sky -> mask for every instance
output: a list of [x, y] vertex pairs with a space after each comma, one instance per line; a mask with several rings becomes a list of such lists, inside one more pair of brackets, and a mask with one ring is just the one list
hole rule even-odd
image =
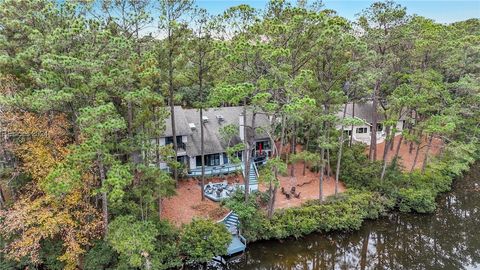
[[[442, 23], [450, 23], [464, 20], [472, 18], [480, 18], [480, 0], [396, 0], [396, 2], [407, 8], [407, 14], [416, 14], [433, 19], [437, 22]], [[345, 17], [350, 20], [355, 20], [355, 15], [365, 9], [374, 1], [360, 0], [323, 0], [325, 8], [336, 10], [339, 15]], [[217, 14], [221, 13], [229, 7], [241, 4], [247, 4], [255, 8], [263, 9], [269, 0], [195, 0], [197, 6], [207, 9], [210, 13]]]

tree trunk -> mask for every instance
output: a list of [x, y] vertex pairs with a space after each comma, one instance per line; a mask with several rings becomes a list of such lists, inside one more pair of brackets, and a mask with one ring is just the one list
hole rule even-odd
[[374, 89], [372, 107], [372, 121], [371, 134], [371, 138], [369, 152], [369, 157], [371, 161], [375, 161], [377, 156], [377, 138], [376, 134], [377, 132], [378, 116], [377, 109], [378, 97], [378, 93], [380, 86], [380, 82], [378, 79], [375, 84]]
[[398, 159], [399, 153], [403, 139], [403, 135], [400, 135], [400, 138], [398, 143], [396, 147], [394, 158], [393, 161], [394, 159], [395, 164], [396, 164]]
[[327, 174], [330, 179], [332, 176], [331, 168], [330, 159], [330, 149], [327, 149], [326, 153], [327, 157]]
[[[157, 136], [155, 141], [156, 145], [155, 150], [157, 167], [160, 168], [161, 164], [160, 150], [160, 138]], [[157, 197], [158, 205], [158, 213], [159, 219], [161, 219], [162, 213], [162, 198], [160, 192], [160, 188], [159, 186], [158, 195], [158, 199]], [[155, 121], [158, 129], [159, 127], [160, 129], [157, 119], [156, 114], [155, 117]], [[154, 110], [156, 113], [156, 108]], [[148, 208], [146, 208], [147, 210], [145, 211], [148, 211]]]
[[433, 139], [433, 134], [431, 134], [429, 138], [427, 148], [425, 152], [425, 155], [424, 160], [422, 166], [422, 174], [426, 173], [425, 172], [426, 166], [427, 165], [429, 152], [431, 148]]
[[[291, 155], [297, 154], [296, 153], [296, 123], [294, 120], [293, 126], [291, 142]], [[295, 166], [294, 162], [292, 162], [290, 170], [290, 176], [293, 177], [294, 177], [294, 166]]]
[[416, 165], [420, 149], [420, 144], [421, 143], [417, 144], [417, 147], [415, 156], [410, 172], [413, 172], [414, 168], [415, 170], [415, 165]]
[[[205, 167], [204, 140], [204, 136], [203, 113], [203, 108], [204, 104], [203, 95], [204, 97], [203, 89], [204, 63], [203, 61], [204, 57], [203, 51], [201, 46], [199, 44], [198, 71], [198, 80], [199, 84], [200, 102], [201, 102], [200, 109], [200, 113], [201, 135], [201, 167], [202, 165], [201, 172], [201, 200], [204, 201], [205, 199], [204, 191], [205, 183]], [[227, 147], [229, 146], [228, 144]]]
[[[409, 154], [412, 154], [413, 150], [413, 141], [410, 142], [409, 150]], [[410, 136], [413, 131], [414, 133], [413, 128], [413, 124], [409, 124], [409, 131], [408, 133]], [[417, 113], [415, 113], [415, 125], [417, 122]], [[412, 112], [413, 114], [413, 109]]]
[[285, 142], [285, 124], [286, 120], [284, 115], [282, 113], [282, 117], [281, 121], [282, 125], [281, 131], [280, 144], [278, 156], [279, 154], [280, 158], [283, 153], [283, 149]]
[[323, 185], [325, 166], [325, 159], [324, 157], [325, 153], [325, 149], [323, 148], [322, 147], [320, 153], [321, 165], [319, 171], [319, 198], [320, 202], [323, 202]]
[[[308, 151], [309, 145], [309, 140], [308, 131], [306, 135], [307, 136], [306, 141], [306, 149], [304, 149], [304, 151]], [[303, 176], [305, 176], [306, 172], [306, 159], [304, 159], [303, 162]]]
[[274, 206], [276, 198], [277, 189], [278, 189], [276, 185], [275, 184], [273, 188], [274, 189], [270, 188], [270, 197], [268, 213], [268, 218], [271, 219], [273, 215], [274, 211]]
[[[173, 38], [172, 30], [169, 25], [168, 30], [168, 44], [169, 48], [168, 57], [168, 76], [169, 94], [169, 98], [171, 118], [171, 123], [173, 142], [173, 146], [175, 154], [174, 157], [174, 161], [177, 161], [178, 152], [178, 148], [176, 134], [175, 116], [174, 103], [174, 93], [173, 74], [174, 70], [173, 61]], [[178, 186], [178, 175], [177, 168], [173, 168], [173, 174], [175, 181], [176, 188]]]
[[[390, 130], [391, 130], [390, 126], [388, 126], [385, 128], [386, 134], [386, 138], [385, 143], [382, 160], [383, 160], [382, 167], [381, 177], [380, 180], [383, 181], [385, 175], [387, 164], [387, 156], [389, 147], [391, 143], [391, 141], [395, 138], [392, 138], [392, 134], [390, 134]], [[393, 129], [392, 133], [394, 131]]]
[[396, 127], [394, 128], [393, 129], [391, 136], [392, 137], [390, 141], [390, 151], [393, 151], [395, 143], [395, 139]]
[[[134, 143], [133, 122], [133, 109], [132, 102], [128, 100], [127, 105], [127, 130], [129, 139], [131, 144], [133, 145]], [[134, 165], [133, 171], [134, 179], [134, 185], [139, 185], [138, 180], [139, 178], [137, 174], [138, 174], [137, 166], [140, 162], [140, 154], [136, 147], [130, 152], [130, 157]]]
[[205, 179], [205, 165], [204, 146], [204, 134], [203, 115], [203, 110], [204, 109], [200, 108], [200, 115], [201, 135], [201, 167], [202, 165], [201, 172], [201, 200], [204, 201], [205, 199], [204, 191]]
[[[101, 192], [102, 200], [102, 216], [104, 228], [104, 236], [107, 237], [108, 233], [108, 200], [106, 191]], [[98, 152], [97, 155], [98, 156], [97, 160], [101, 183], [102, 188], [104, 187], [105, 183], [105, 171], [103, 163], [101, 156], [101, 153]]]
[[[352, 123], [351, 127], [351, 131], [350, 138], [349, 146], [351, 147], [353, 143], [353, 134], [354, 126]], [[355, 101], [353, 101], [352, 104], [352, 118], [355, 118]]]
[[245, 194], [245, 199], [246, 203], [248, 201], [249, 191], [249, 183], [250, 163], [250, 158], [249, 160], [250, 152], [250, 148], [248, 144], [249, 144], [247, 138], [247, 130], [246, 126], [247, 118], [247, 110], [246, 99], [244, 99], [243, 114], [243, 124], [244, 138], [243, 137], [244, 144], [244, 156], [243, 160], [244, 164], [244, 174]]
[[341, 161], [343, 148], [344, 140], [344, 126], [343, 122], [345, 118], [346, 114], [347, 106], [347, 102], [344, 106], [343, 116], [342, 117], [341, 132], [339, 140], [339, 148], [337, 157], [337, 161], [335, 179], [335, 196], [339, 195], [338, 194], [338, 188], [340, 169]]
[[1, 184], [0, 185], [0, 209], [3, 209], [6, 203], [6, 201], [3, 191]]

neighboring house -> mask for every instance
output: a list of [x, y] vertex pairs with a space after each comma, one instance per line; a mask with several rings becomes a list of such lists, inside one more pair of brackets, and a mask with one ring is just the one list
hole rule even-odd
[[[364, 123], [360, 125], [351, 126], [344, 126], [344, 132], [349, 136], [353, 135], [353, 141], [358, 142], [366, 143], [368, 146], [370, 143], [372, 126], [373, 118], [372, 120], [373, 107], [372, 102], [368, 102], [364, 103], [348, 103], [346, 111], [346, 117], [354, 117], [363, 121]], [[380, 143], [385, 139], [386, 134], [385, 134], [383, 122], [385, 118], [382, 113], [378, 113], [377, 142]], [[406, 118], [405, 114], [402, 114], [397, 122], [396, 128], [398, 132], [402, 131], [406, 126]], [[343, 106], [337, 114], [339, 118], [343, 118], [343, 112], [344, 108]], [[342, 127], [338, 124], [337, 129], [339, 129]]]
[[[226, 153], [227, 143], [222, 137], [220, 131], [222, 127], [233, 124], [239, 128], [238, 135], [232, 141], [230, 146], [242, 142], [243, 138], [243, 107], [229, 107], [209, 108], [204, 110], [202, 123], [200, 122], [199, 109], [185, 109], [179, 106], [175, 106], [175, 119], [178, 153], [178, 160], [184, 164], [189, 174], [194, 176], [199, 175], [201, 168], [201, 124], [204, 126], [204, 147], [205, 171], [207, 175], [226, 173], [240, 169], [240, 164], [231, 164]], [[267, 115], [258, 113], [255, 119], [257, 131], [255, 135], [255, 145], [252, 153], [256, 162], [264, 162], [266, 158], [271, 152], [271, 144], [269, 136], [264, 132], [261, 131], [261, 127], [269, 128], [270, 122]], [[166, 129], [164, 134], [160, 139], [160, 145], [164, 145], [173, 144], [172, 130], [171, 125], [171, 119], [169, 116], [165, 121]], [[247, 128], [250, 124], [252, 115], [251, 111], [247, 111]], [[167, 169], [167, 165], [164, 162], [159, 165], [163, 169]], [[243, 153], [238, 153], [238, 157], [242, 159]]]

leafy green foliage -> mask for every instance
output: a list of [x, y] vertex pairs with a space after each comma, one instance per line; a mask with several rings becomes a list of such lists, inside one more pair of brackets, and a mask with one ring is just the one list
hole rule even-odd
[[108, 240], [112, 247], [121, 255], [120, 260], [126, 260], [131, 267], [139, 267], [143, 266], [147, 263], [155, 249], [156, 238], [159, 233], [153, 222], [149, 221], [138, 221], [132, 216], [119, 216], [109, 224], [110, 233], [108, 236]]
[[85, 261], [84, 266], [84, 270], [106, 269], [104, 270], [111, 269], [116, 269], [113, 267], [117, 264], [118, 253], [116, 253], [108, 243], [102, 240], [98, 240], [94, 245], [86, 254], [84, 260]]
[[215, 256], [227, 254], [227, 248], [231, 241], [232, 237], [230, 233], [223, 224], [215, 223], [211, 221], [202, 219], [196, 219], [184, 227], [181, 236], [181, 242], [180, 247], [183, 254], [187, 257], [189, 262], [208, 262]]
[[243, 233], [251, 241], [274, 238], [281, 239], [291, 236], [298, 237], [314, 232], [321, 232], [357, 230], [361, 225], [364, 219], [373, 219], [385, 214], [395, 204], [390, 200], [375, 192], [353, 190], [345, 194], [343, 194], [337, 198], [328, 199], [326, 203], [319, 203], [316, 201], [312, 201], [303, 206], [296, 208], [290, 208], [279, 211], [274, 214], [272, 219], [268, 219], [262, 211], [258, 210], [258, 206], [254, 201], [253, 195], [247, 206], [241, 204], [241, 197], [236, 199], [231, 199], [226, 205], [234, 210], [240, 216]]
[[400, 189], [399, 194], [399, 210], [403, 212], [408, 212], [415, 211], [419, 213], [429, 213], [434, 211], [436, 207], [435, 200], [435, 194], [428, 189], [419, 189], [421, 190], [410, 188], [405, 189]]

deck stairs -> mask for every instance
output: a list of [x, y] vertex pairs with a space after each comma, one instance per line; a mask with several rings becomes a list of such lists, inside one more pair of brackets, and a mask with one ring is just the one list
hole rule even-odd
[[231, 232], [232, 236], [232, 240], [227, 249], [227, 255], [229, 256], [238, 253], [243, 252], [246, 248], [246, 239], [240, 234], [239, 227], [240, 222], [239, 221], [238, 215], [232, 211], [231, 210], [221, 221], [220, 219], [219, 223], [223, 223], [230, 232]]
[[[257, 191], [258, 189], [258, 172], [256, 164], [252, 161], [251, 163], [250, 161], [249, 180], [249, 190], [252, 191]], [[242, 165], [242, 172], [244, 176], [245, 174], [245, 167], [243, 163]]]

